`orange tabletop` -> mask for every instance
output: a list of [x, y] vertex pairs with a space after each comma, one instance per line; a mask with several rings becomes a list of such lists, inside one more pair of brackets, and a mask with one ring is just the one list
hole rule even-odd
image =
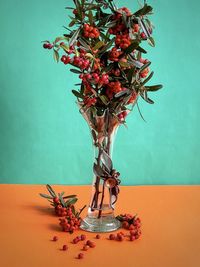
[[[77, 254], [81, 252], [83, 241], [75, 245], [70, 243], [74, 236], [84, 233], [81, 229], [71, 235], [61, 231], [58, 222], [58, 217], [55, 216], [47, 201], [39, 196], [38, 193], [47, 191], [44, 185], [0, 185], [1, 202], [0, 235], [0, 267], [42, 267], [73, 266], [96, 267], [102, 266], [119, 267], [200, 267], [200, 186], [121, 186], [120, 196], [116, 208], [116, 216], [120, 213], [137, 213], [140, 217], [142, 221], [142, 235], [140, 239], [133, 242], [129, 241], [120, 242], [107, 240], [108, 233], [101, 234], [101, 239], [95, 239], [95, 234], [86, 232], [87, 238], [92, 240], [96, 243], [96, 247], [84, 252], [84, 259], [80, 260], [76, 258]], [[90, 186], [54, 186], [54, 189], [59, 192], [64, 191], [68, 194], [77, 194], [79, 198], [77, 205], [79, 209], [83, 204], [87, 204], [90, 197]], [[69, 247], [68, 251], [61, 251], [63, 244], [67, 244]], [[50, 241], [55, 234], [60, 239], [56, 242]]]

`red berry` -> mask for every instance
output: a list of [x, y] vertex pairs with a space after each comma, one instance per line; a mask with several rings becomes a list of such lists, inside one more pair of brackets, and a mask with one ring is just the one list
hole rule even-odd
[[48, 43], [44, 43], [43, 46], [43, 48], [48, 49], [49, 45]]
[[84, 251], [87, 251], [90, 247], [88, 245], [84, 245], [83, 248]]
[[59, 204], [59, 198], [58, 197], [54, 197], [53, 200], [53, 202], [57, 204], [58, 202]]
[[134, 228], [135, 228], [133, 224], [130, 224], [129, 229], [130, 230], [134, 230]]
[[95, 243], [91, 242], [89, 246], [92, 248], [94, 248], [96, 246]]
[[82, 234], [81, 236], [81, 240], [85, 240], [86, 239], [86, 235]]
[[146, 35], [143, 31], [140, 35], [142, 39], [147, 39]]
[[130, 237], [130, 241], [134, 241], [136, 239], [134, 235], [131, 235]]
[[84, 255], [83, 253], [79, 253], [78, 255], [78, 259], [83, 259]]
[[122, 235], [119, 233], [117, 233], [117, 240], [119, 241], [123, 241], [124, 240], [123, 235]]
[[68, 247], [67, 245], [63, 245], [63, 251], [65, 251], [69, 248]]
[[110, 240], [115, 240], [115, 235], [114, 234], [110, 234], [109, 237]]
[[58, 239], [57, 235], [56, 237], [55, 235], [52, 240], [55, 241], [59, 240]]
[[100, 239], [101, 237], [98, 233], [96, 236], [96, 239]]

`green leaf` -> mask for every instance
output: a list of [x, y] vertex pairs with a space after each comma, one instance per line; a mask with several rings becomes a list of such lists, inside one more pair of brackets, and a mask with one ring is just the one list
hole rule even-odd
[[103, 49], [100, 50], [100, 53], [103, 54], [104, 53], [111, 48], [113, 43], [114, 43], [115, 39], [115, 36], [114, 38], [110, 40], [111, 41], [107, 43], [103, 48]]
[[67, 195], [69, 196], [64, 196], [63, 199], [72, 198], [76, 197], [78, 195]]
[[55, 61], [58, 62], [59, 62], [59, 54], [57, 50], [53, 50], [53, 56]]
[[79, 38], [79, 41], [82, 46], [87, 50], [90, 50], [90, 46], [81, 38]]
[[69, 47], [67, 45], [63, 44], [59, 46], [66, 52], [69, 52]]
[[39, 195], [44, 198], [51, 199], [53, 199], [53, 197], [45, 194], [40, 193]]
[[112, 16], [110, 13], [109, 15], [108, 15], [100, 20], [100, 21], [97, 25], [97, 26], [99, 29], [101, 25], [102, 26], [104, 27], [106, 25], [107, 27], [106, 23], [107, 24], [109, 20]]
[[69, 24], [69, 25], [67, 26], [72, 27], [75, 25], [76, 21], [76, 19], [73, 19]]
[[57, 196], [55, 192], [52, 187], [48, 184], [47, 183], [46, 187], [49, 192], [50, 193], [52, 197], [56, 197]]
[[99, 97], [103, 103], [103, 104], [108, 105], [109, 103], [109, 102], [108, 98], [104, 95], [99, 95]]
[[121, 91], [117, 93], [116, 93], [114, 97], [117, 98], [119, 98], [128, 94], [130, 91], [131, 90], [128, 89]]
[[132, 83], [132, 79], [135, 72], [135, 67], [133, 68], [131, 68], [128, 73], [127, 75], [127, 79], [128, 79], [130, 85]]
[[154, 73], [153, 70], [149, 75], [142, 83], [142, 85], [146, 84], [152, 77]]
[[79, 92], [75, 90], [72, 90], [72, 93], [78, 98], [83, 98], [83, 95]]
[[133, 52], [134, 49], [138, 48], [139, 44], [139, 42], [137, 41], [133, 41], [131, 45], [127, 48], [125, 49], [124, 53], [127, 54], [131, 54], [129, 53]]
[[149, 61], [141, 67], [139, 71], [140, 74], [144, 69], [145, 69], [151, 65], [151, 62]]
[[100, 48], [106, 44], [102, 41], [98, 41], [100, 42], [97, 42], [93, 48], [95, 50]]
[[76, 69], [70, 69], [70, 71], [76, 74], [82, 74], [82, 72]]
[[148, 52], [141, 47], [139, 46], [135, 49], [141, 52], [142, 53], [146, 54]]
[[127, 68], [130, 66], [128, 62], [119, 61], [119, 65], [122, 67]]
[[91, 10], [90, 10], [88, 14], [89, 21], [90, 25], [93, 25], [93, 14]]
[[148, 86], [145, 87], [147, 91], [157, 91], [163, 88], [163, 86], [159, 84], [160, 85]]
[[65, 206], [65, 202], [61, 194], [58, 193], [58, 196], [61, 203], [64, 208]]
[[65, 203], [66, 206], [73, 205], [77, 202], [78, 199], [77, 198], [73, 198], [71, 199], [66, 202]]
[[153, 47], [155, 47], [155, 42], [153, 38], [153, 37], [150, 36], [147, 40], [148, 43]]
[[139, 24], [146, 36], [148, 39], [150, 36], [150, 34], [148, 29], [145, 24], [145, 23], [142, 19], [138, 19]]
[[144, 7], [140, 9], [136, 12], [134, 14], [136, 17], [141, 16], [143, 16], [151, 12], [153, 9], [152, 7], [146, 4], [143, 6]]
[[150, 104], [154, 104], [154, 101], [149, 98], [148, 99], [147, 91], [145, 90], [141, 92], [140, 93], [141, 97], [148, 103]]
[[69, 9], [74, 10], [74, 8], [72, 7], [65, 7], [65, 9]]
[[79, 35], [81, 28], [80, 26], [74, 33], [70, 39], [69, 42], [69, 46], [72, 46], [76, 41]]

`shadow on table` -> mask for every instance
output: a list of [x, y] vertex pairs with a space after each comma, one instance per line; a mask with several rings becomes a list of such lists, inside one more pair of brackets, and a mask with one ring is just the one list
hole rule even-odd
[[31, 210], [35, 211], [35, 212], [45, 216], [48, 215], [55, 219], [55, 224], [51, 223], [53, 224], [48, 224], [47, 227], [51, 230], [55, 231], [59, 231], [59, 232], [61, 231], [61, 227], [59, 225], [59, 217], [56, 216], [55, 213], [54, 209], [49, 207], [36, 205], [33, 203], [34, 204], [24, 205], [23, 204], [23, 208], [28, 210], [32, 209]]
[[24, 205], [24, 208], [35, 210], [37, 212], [41, 214], [47, 215], [51, 215], [55, 216], [55, 214], [54, 209], [46, 206], [40, 206], [33, 204], [29, 204], [31, 205]]

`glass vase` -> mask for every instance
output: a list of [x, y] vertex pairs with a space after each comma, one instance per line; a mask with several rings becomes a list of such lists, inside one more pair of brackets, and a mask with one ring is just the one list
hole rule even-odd
[[94, 111], [91, 107], [87, 109], [83, 109], [79, 103], [80, 111], [87, 122], [88, 123], [92, 138], [94, 152], [94, 156], [93, 171], [94, 175], [92, 185], [91, 199], [90, 200], [87, 215], [82, 221], [80, 228], [87, 231], [94, 232], [108, 232], [116, 230], [120, 227], [120, 222], [116, 219], [114, 214], [115, 204], [118, 198], [119, 191], [119, 187], [120, 182], [119, 177], [120, 174], [113, 168], [112, 158], [113, 146], [116, 134], [119, 126], [119, 122], [117, 118], [112, 113], [109, 109], [104, 110], [98, 114]]

